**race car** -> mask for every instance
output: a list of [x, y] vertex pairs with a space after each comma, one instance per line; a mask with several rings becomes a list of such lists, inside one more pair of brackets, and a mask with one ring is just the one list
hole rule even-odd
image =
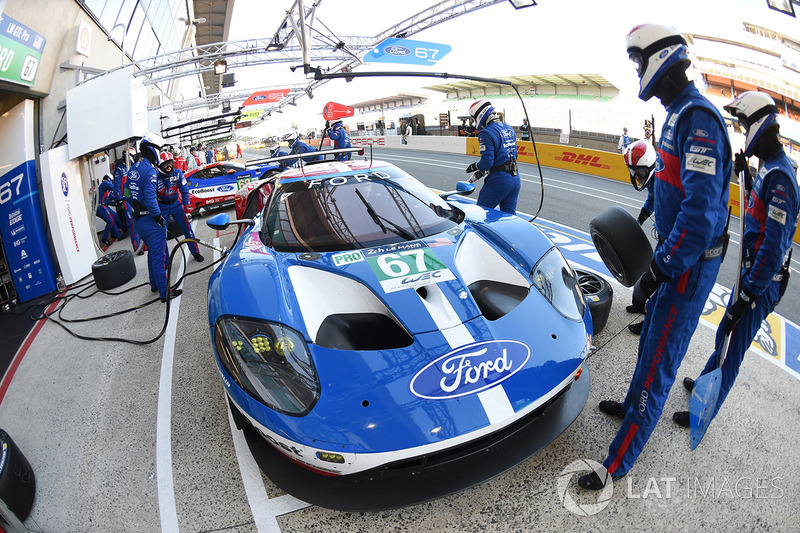
[[266, 190], [266, 204], [251, 218], [231, 221], [226, 212], [209, 219], [208, 226], [220, 230], [238, 224], [240, 236], [208, 282], [208, 318], [216, 362], [233, 416], [264, 473], [283, 490], [313, 504], [340, 510], [372, 510], [407, 505], [464, 489], [509, 469], [548, 445], [576, 419], [588, 397], [589, 375], [584, 362], [592, 343], [592, 319], [573, 270], [547, 236], [529, 222], [515, 216], [477, 206], [460, 195], [473, 191], [474, 185], [461, 181], [457, 191], [437, 194], [398, 167], [383, 161], [319, 162], [276, 174], [252, 195]]
[[201, 213], [213, 209], [227, 207], [233, 204], [236, 192], [243, 184], [262, 179], [266, 173], [278, 169], [278, 165], [258, 165], [249, 167], [242, 163], [236, 162], [215, 162], [190, 171], [185, 174], [190, 195], [190, 204], [193, 214]]

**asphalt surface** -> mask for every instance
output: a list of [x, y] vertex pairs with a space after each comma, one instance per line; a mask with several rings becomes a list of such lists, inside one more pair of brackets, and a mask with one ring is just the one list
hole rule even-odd
[[[612, 281], [615, 297], [606, 330], [594, 337], [594, 350], [586, 362], [592, 378], [588, 402], [570, 428], [538, 454], [500, 476], [448, 497], [390, 511], [350, 513], [310, 506], [282, 492], [256, 466], [240, 432], [233, 427], [214, 359], [206, 313], [207, 283], [215, 253], [206, 248], [202, 265], [188, 258], [182, 296], [170, 303], [170, 320], [147, 287], [146, 256], [136, 256], [137, 276], [112, 295], [99, 294], [71, 302], [61, 317], [73, 320], [133, 308], [131, 312], [109, 319], [65, 325], [84, 336], [133, 338], [147, 345], [77, 339], [52, 322], [46, 323], [20, 361], [0, 406], [0, 426], [11, 435], [36, 472], [37, 493], [32, 513], [25, 524], [30, 530], [46, 532], [209, 531], [251, 532], [374, 531], [697, 531], [711, 529], [792, 531], [800, 520], [800, 455], [795, 451], [800, 414], [799, 378], [768, 357], [748, 352], [737, 383], [701, 445], [690, 453], [688, 432], [670, 421], [672, 411], [686, 409], [688, 394], [679, 386], [672, 390], [662, 418], [633, 470], [602, 496], [579, 489], [575, 472], [591, 461], [603, 461], [620, 422], [601, 414], [596, 406], [601, 399], [622, 399], [635, 364], [637, 339], [626, 326], [638, 318], [625, 312], [631, 291]], [[545, 168], [546, 197], [539, 221], [551, 220], [585, 232], [592, 218], [612, 204], [622, 205], [635, 215], [643, 199], [629, 185]], [[451, 190], [472, 157], [382, 149], [379, 157], [397, 164], [433, 188]], [[679, 372], [679, 378], [698, 374], [713, 346], [713, 321], [702, 320]], [[532, 215], [539, 203], [539, 189], [532, 166], [522, 165], [524, 182], [519, 209]], [[228, 246], [233, 236], [209, 229], [201, 218], [196, 227], [198, 238]], [[111, 251], [129, 248], [128, 240], [112, 244]]]

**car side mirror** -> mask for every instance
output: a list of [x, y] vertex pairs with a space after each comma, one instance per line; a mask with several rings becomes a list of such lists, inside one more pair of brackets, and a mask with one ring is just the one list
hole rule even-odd
[[446, 200], [448, 197], [454, 194], [459, 195], [468, 195], [472, 193], [475, 189], [475, 184], [465, 181], [458, 181], [456, 190], [443, 192], [438, 195], [442, 198]]
[[211, 228], [217, 230], [223, 230], [228, 228], [232, 224], [244, 224], [248, 226], [255, 226], [255, 221], [251, 219], [244, 219], [231, 221], [229, 215], [226, 213], [220, 213], [208, 219], [207, 224]]

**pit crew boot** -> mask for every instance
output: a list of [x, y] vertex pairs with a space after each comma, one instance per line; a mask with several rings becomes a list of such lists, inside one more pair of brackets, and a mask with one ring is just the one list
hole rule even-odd
[[622, 408], [622, 403], [610, 400], [604, 400], [599, 403], [599, 407], [600, 411], [606, 414], [620, 419], [624, 418], [625, 414]]
[[640, 335], [642, 330], [643, 325], [643, 321], [638, 321], [640, 322], [633, 323], [628, 325], [628, 328], [632, 333], [636, 335]]
[[687, 377], [686, 376], [683, 380], [683, 385], [686, 390], [691, 393], [693, 389], [695, 381], [694, 379]]
[[[181, 289], [175, 288], [177, 289], [171, 289], [168, 293], [168, 298], [171, 299], [175, 298], [181, 295], [182, 293], [182, 289]], [[167, 297], [165, 297], [160, 299], [162, 303], [166, 303], [167, 301]]]
[[672, 418], [675, 423], [682, 427], [686, 428], [690, 428], [690, 417], [688, 411], [680, 411], [674, 413]]
[[204, 257], [201, 253], [197, 252], [199, 253], [193, 254], [193, 258], [198, 262], [202, 262], [204, 261]]

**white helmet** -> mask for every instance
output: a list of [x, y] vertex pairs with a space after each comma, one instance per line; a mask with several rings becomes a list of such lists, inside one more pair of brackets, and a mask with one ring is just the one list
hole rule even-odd
[[649, 142], [642, 140], [638, 140], [627, 147], [623, 155], [625, 163], [628, 167], [632, 184], [637, 191], [640, 191], [647, 187], [652, 180], [657, 160], [657, 154], [654, 148]]
[[736, 117], [746, 132], [744, 151], [746, 157], [751, 157], [756, 143], [762, 134], [769, 128], [777, 123], [778, 110], [772, 98], [763, 92], [749, 91], [742, 94], [724, 107], [725, 111]]
[[481, 99], [476, 101], [470, 106], [469, 111], [470, 116], [476, 121], [476, 126], [479, 130], [483, 128], [491, 115], [494, 114], [494, 108], [488, 100]]
[[653, 24], [638, 25], [630, 31], [627, 37], [626, 46], [630, 58], [637, 66], [637, 70], [640, 80], [640, 86], [639, 97], [646, 102], [653, 96], [658, 80], [674, 65], [684, 61], [687, 68], [690, 63], [686, 41], [676, 29], [668, 26]]
[[164, 144], [164, 141], [162, 137], [156, 134], [150, 133], [146, 133], [139, 142], [139, 152], [143, 154], [151, 163], [155, 165], [159, 163], [161, 148]]

